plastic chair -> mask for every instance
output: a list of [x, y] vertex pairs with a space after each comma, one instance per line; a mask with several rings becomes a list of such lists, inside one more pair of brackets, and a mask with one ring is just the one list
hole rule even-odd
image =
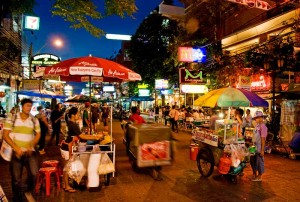
[[56, 182], [58, 191], [60, 191], [60, 178], [57, 167], [43, 167], [45, 168], [40, 168], [38, 173], [37, 176], [37, 181], [35, 189], [35, 192], [38, 193], [42, 184], [44, 179], [45, 179], [46, 187], [46, 196], [50, 196], [51, 177], [51, 174], [55, 174]]
[[56, 167], [59, 173], [59, 177], [60, 176], [64, 173], [62, 173], [62, 169], [61, 168], [58, 160], [48, 160], [43, 162], [41, 167], [43, 168], [48, 167]]

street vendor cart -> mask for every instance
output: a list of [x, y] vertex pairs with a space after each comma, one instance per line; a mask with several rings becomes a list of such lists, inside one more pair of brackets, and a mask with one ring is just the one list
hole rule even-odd
[[[193, 134], [192, 139], [196, 144], [198, 148], [197, 151], [198, 151], [196, 159], [198, 168], [202, 176], [209, 177], [213, 172], [214, 166], [218, 166], [220, 174], [229, 174], [235, 182], [236, 178], [236, 175], [242, 171], [249, 156], [249, 152], [245, 145], [245, 140], [241, 138], [240, 131], [241, 133], [241, 128], [238, 123], [230, 119], [225, 119], [223, 120], [217, 120], [215, 126], [215, 130], [211, 130], [202, 128], [198, 130], [193, 130]], [[195, 101], [195, 105], [214, 108], [215, 107], [228, 108], [228, 114], [230, 114], [231, 107], [268, 107], [268, 103], [257, 95], [249, 91], [242, 89], [228, 87], [215, 90], [212, 91], [199, 98]]]
[[153, 176], [154, 180], [161, 180], [160, 171], [162, 166], [171, 165], [171, 130], [169, 127], [158, 124], [128, 124], [127, 135], [125, 142], [128, 149], [128, 154], [132, 167], [136, 171], [141, 168], [147, 168], [151, 169]]
[[[249, 156], [248, 149], [246, 148], [244, 139], [239, 138], [239, 128], [237, 123], [232, 120], [228, 120], [217, 120], [215, 130], [204, 129], [194, 130], [193, 132], [192, 139], [196, 144], [198, 148], [198, 151], [196, 159], [198, 169], [202, 176], [209, 177], [213, 172], [214, 166], [218, 166], [220, 174], [228, 174], [233, 176], [232, 180], [236, 180], [235, 176], [241, 172], [245, 166]], [[236, 159], [235, 163], [230, 160], [224, 170], [224, 165], [220, 166], [224, 156], [224, 160], [228, 159], [225, 155], [234, 155], [233, 152], [239, 152], [239, 157], [242, 156], [242, 159]]]

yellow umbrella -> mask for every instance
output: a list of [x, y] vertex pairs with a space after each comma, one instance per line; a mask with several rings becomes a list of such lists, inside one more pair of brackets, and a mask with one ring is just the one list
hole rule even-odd
[[194, 103], [194, 105], [198, 106], [202, 106], [209, 107], [213, 108], [217, 106], [222, 107], [244, 107], [257, 106], [268, 107], [268, 102], [261, 98], [257, 95], [256, 94], [246, 90], [228, 87], [229, 88], [223, 88], [215, 90], [212, 91], [197, 99]]

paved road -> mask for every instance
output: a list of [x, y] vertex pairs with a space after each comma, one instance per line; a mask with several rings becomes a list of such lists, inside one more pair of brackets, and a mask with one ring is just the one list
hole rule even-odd
[[[231, 183], [223, 177], [219, 175], [217, 169], [215, 169], [213, 175], [208, 178], [201, 177], [197, 169], [196, 162], [189, 159], [189, 147], [191, 135], [185, 132], [180, 132], [175, 136], [178, 140], [177, 145], [177, 151], [175, 154], [175, 159], [171, 166], [165, 166], [162, 170], [163, 181], [155, 181], [147, 170], [137, 173], [133, 171], [126, 155], [124, 146], [122, 142], [123, 133], [119, 122], [115, 121], [113, 124], [113, 133], [116, 145], [116, 177], [112, 180], [112, 184], [107, 187], [103, 186], [101, 191], [97, 192], [90, 192], [86, 190], [76, 192], [72, 194], [62, 191], [57, 193], [52, 185], [51, 197], [44, 197], [45, 193], [41, 191], [37, 197], [38, 201], [48, 202], [57, 201], [65, 202], [78, 201], [134, 201], [138, 202], [147, 201], [173, 201], [175, 202], [204, 201], [300, 201], [300, 194], [299, 190], [300, 174], [299, 170], [300, 164], [300, 160], [292, 160], [276, 155], [269, 154], [265, 156], [266, 168], [266, 173], [263, 177], [263, 182], [252, 182], [248, 178], [251, 174], [251, 169], [249, 165], [245, 169], [243, 178], [239, 176], [237, 184]], [[11, 200], [10, 180], [7, 163], [2, 160], [0, 162], [0, 183], [8, 197]], [[47, 153], [42, 159], [58, 159], [59, 155], [58, 148], [54, 146], [46, 148]]]

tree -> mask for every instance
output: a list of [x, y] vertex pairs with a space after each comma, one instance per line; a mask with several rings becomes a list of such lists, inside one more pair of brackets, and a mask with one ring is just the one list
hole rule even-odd
[[[53, 0], [53, 8], [51, 11], [53, 15], [56, 15], [68, 22], [70, 22], [70, 27], [75, 29], [84, 28], [93, 35], [97, 37], [103, 36], [105, 32], [101, 29], [95, 26], [92, 22], [93, 19], [101, 19], [101, 18], [113, 15], [118, 15], [123, 18], [126, 16], [132, 16], [132, 14], [138, 10], [135, 4], [135, 0], [105, 0], [103, 5], [104, 9], [104, 13], [100, 12], [95, 1], [89, 0]], [[0, 15], [1, 20], [8, 14], [14, 14], [33, 13], [33, 8], [36, 3], [36, 0], [4, 0], [3, 2], [1, 1], [0, 5], [1, 17]]]
[[177, 38], [181, 32], [177, 22], [155, 12], [150, 15], [141, 23], [136, 32], [132, 37], [131, 41], [131, 45], [129, 49], [129, 55], [133, 62], [133, 69], [141, 75], [143, 79], [143, 81], [153, 87], [156, 79], [168, 79], [171, 85], [178, 84], [178, 68], [179, 64], [176, 56], [178, 43]]

